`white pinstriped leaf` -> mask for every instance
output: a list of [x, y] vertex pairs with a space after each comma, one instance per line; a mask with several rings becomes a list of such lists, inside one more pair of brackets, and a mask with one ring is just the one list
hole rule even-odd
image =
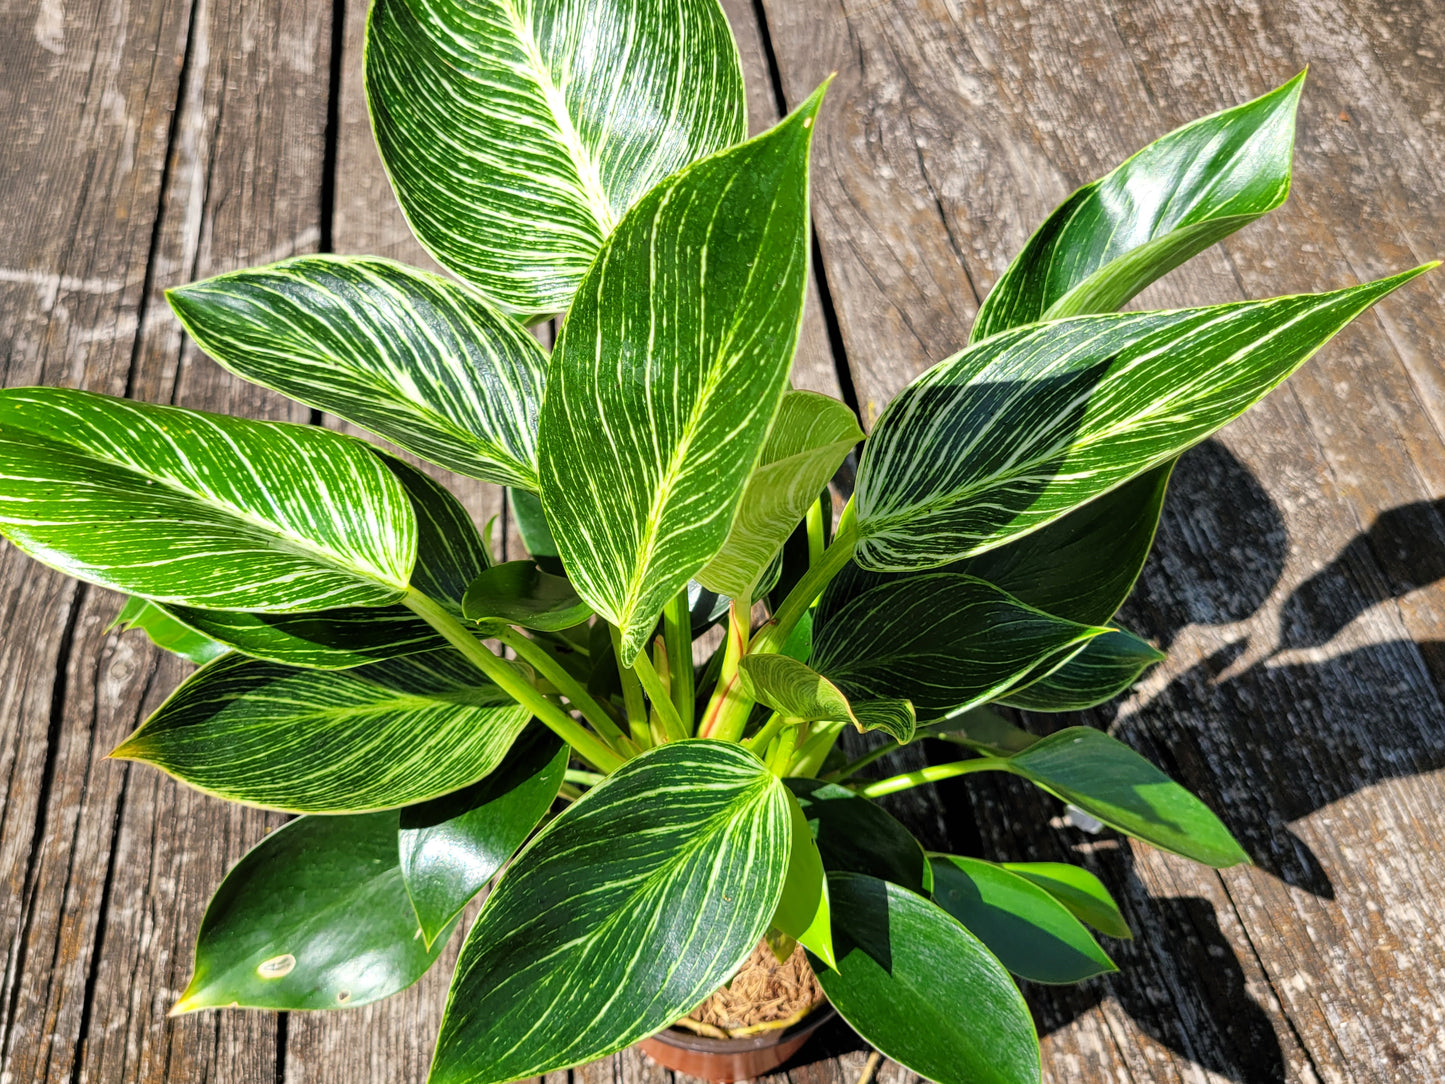
[[849, 452], [864, 436], [851, 410], [838, 400], [810, 391], [789, 391], [783, 398], [757, 464], [748, 482], [724, 546], [696, 578], [705, 588], [730, 597], [752, 597], [753, 587]]
[[1126, 630], [1116, 628], [1087, 642], [1071, 656], [1034, 681], [1018, 686], [999, 697], [999, 702], [1012, 707], [1041, 712], [1079, 711], [1101, 704], [1121, 694], [1131, 687], [1148, 667], [1166, 657], [1152, 645]]
[[799, 329], [807, 270], [808, 160], [811, 126], [822, 96], [822, 87], [790, 117], [760, 137], [695, 164], [652, 190], [622, 221], [584, 280], [553, 352], [540, 425], [539, 458], [543, 506], [569, 577], [579, 595], [621, 630], [627, 662], [641, 649], [663, 607], [720, 550], [783, 393]]
[[919, 721], [934, 720], [992, 700], [1051, 660], [1062, 661], [1081, 645], [1108, 629], [1068, 621], [1028, 606], [987, 582], [956, 573], [934, 572], [893, 580], [868, 589], [815, 625], [811, 665], [854, 701], [900, 699], [911, 701]]
[[665, 176], [746, 136], [746, 110], [740, 64], [728, 22], [714, 0], [377, 0], [369, 16], [365, 65], [367, 92], [377, 143], [399, 201], [419, 239], [443, 265], [474, 284], [511, 312], [531, 317], [564, 310], [601, 245], [628, 208]]
[[65, 388], [20, 388], [0, 392], [0, 530], [23, 551], [77, 578], [155, 600], [211, 609], [294, 612], [392, 603], [404, 595], [415, 558], [416, 526], [407, 492], [365, 444], [321, 428], [247, 420], [121, 400]]
[[197, 343], [224, 367], [244, 378], [341, 417], [431, 461], [469, 477], [536, 490], [536, 426], [548, 359], [536, 339], [469, 290], [442, 278], [379, 258], [309, 255], [268, 266], [224, 274], [166, 292], [172, 308]]
[[517, 857], [483, 908], [458, 960], [428, 1084], [499, 1084], [590, 1061], [651, 1035], [695, 1007], [742, 965], [767, 928], [781, 895], [790, 855], [791, 815], [784, 787], [752, 754], [732, 743], [690, 739], [659, 746], [630, 761], [548, 824]]
[[491, 773], [532, 715], [483, 677], [452, 648], [342, 671], [306, 670], [229, 654], [193, 673], [112, 755], [151, 763], [193, 787], [224, 799], [287, 812], [356, 813], [409, 805], [455, 791]]
[[995, 548], [1042, 526], [1201, 441], [1258, 401], [1361, 312], [1434, 264], [1391, 277], [1330, 293], [1294, 296], [1185, 310], [1078, 317], [1019, 328], [990, 337], [924, 373], [888, 406], [869, 439], [858, 475], [859, 565], [880, 571], [928, 568]]
[[[323, 669], [345, 669], [441, 647], [446, 641], [405, 606], [352, 607], [299, 614], [267, 614], [217, 611], [170, 605], [162, 608], [179, 622], [249, 656], [293, 666]], [[425, 473], [379, 450], [377, 454], [408, 491], [417, 526], [417, 556], [409, 584], [460, 617], [465, 589], [490, 563], [490, 554], [466, 511], [448, 490]]]
[[1147, 146], [1110, 173], [1073, 193], [1040, 226], [983, 301], [969, 341], [1040, 320], [1116, 310], [1151, 282], [1219, 240], [1282, 204], [1289, 192], [1296, 109], [1304, 80], [1304, 72], [1279, 88], [1244, 105], [1193, 121]]

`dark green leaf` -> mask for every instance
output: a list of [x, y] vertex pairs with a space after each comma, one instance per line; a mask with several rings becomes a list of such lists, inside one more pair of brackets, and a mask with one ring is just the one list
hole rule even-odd
[[1110, 894], [1096, 876], [1084, 869], [1066, 863], [1048, 862], [1001, 863], [1004, 868], [1029, 880], [1046, 890], [1080, 919], [1108, 936], [1131, 940], [1132, 933]]
[[434, 1084], [501, 1084], [603, 1057], [657, 1031], [692, 1009], [740, 967], [766, 931], [782, 891], [790, 849], [788, 795], [761, 763], [738, 745], [694, 739], [659, 746], [630, 761], [551, 821], [516, 858], [486, 903], [461, 952], [429, 1080]]
[[[403, 606], [347, 608], [308, 614], [267, 614], [213, 611], [171, 605], [165, 608], [178, 620], [247, 655], [288, 665], [324, 669], [344, 669], [440, 647], [444, 642], [432, 628]], [[460, 616], [463, 596], [468, 584], [487, 567], [490, 555], [465, 509], [447, 489], [423, 472], [392, 456], [382, 454], [381, 459], [408, 491], [417, 527], [417, 555], [410, 584]]]
[[523, 489], [509, 488], [508, 493], [509, 505], [518, 532], [529, 556], [545, 571], [557, 575], [563, 574], [558, 548], [547, 523], [540, 499], [536, 494]]
[[201, 348], [235, 374], [338, 416], [459, 473], [497, 483], [536, 489], [536, 426], [548, 359], [535, 338], [461, 285], [384, 259], [324, 255], [300, 256], [271, 266], [228, 273], [167, 292], [172, 308]]
[[791, 828], [791, 846], [788, 869], [781, 896], [770, 924], [793, 942], [801, 944], [830, 967], [835, 966], [827, 882], [823, 863], [806, 817], [794, 796], [788, 792]]
[[357, 812], [407, 805], [450, 792], [486, 776], [501, 760], [531, 715], [447, 646], [439, 650], [344, 671], [298, 669], [230, 654], [197, 671], [111, 755], [150, 763], [194, 787], [229, 800], [292, 812]]
[[1284, 202], [1289, 190], [1297, 104], [1304, 80], [1303, 72], [1283, 86], [1244, 105], [1194, 121], [1147, 146], [1106, 176], [1080, 189], [1056, 209], [1030, 239], [989, 294], [977, 315], [971, 341], [1039, 320], [1116, 310], [1156, 278]]
[[1038, 737], [1015, 726], [987, 707], [979, 706], [942, 721], [918, 728], [918, 734], [965, 745], [987, 755], [1006, 755], [1023, 750], [1038, 741]]
[[896, 579], [868, 590], [826, 618], [815, 631], [812, 665], [853, 700], [907, 699], [921, 719], [937, 718], [995, 698], [1045, 661], [1086, 641], [1105, 630], [1067, 621], [1029, 607], [990, 584], [956, 573], [935, 573]]
[[464, 604], [464, 616], [473, 621], [497, 620], [531, 629], [553, 631], [569, 628], [586, 621], [593, 611], [580, 599], [565, 577], [553, 575], [542, 570], [530, 559], [497, 564], [481, 573], [467, 589]]
[[864, 438], [852, 410], [838, 400], [810, 391], [790, 391], [784, 395], [723, 547], [698, 575], [699, 581], [719, 593], [737, 597], [757, 597], [756, 584], [853, 446]]
[[1001, 332], [928, 370], [890, 404], [871, 434], [859, 471], [856, 498], [860, 535], [856, 559], [864, 568], [899, 571], [932, 567], [990, 550], [1037, 529], [1180, 453], [1217, 430], [1264, 396], [1363, 310], [1424, 271], [1426, 267], [1340, 291], [1175, 311], [1077, 317]]
[[839, 785], [806, 778], [789, 778], [784, 781], [796, 798], [811, 828], [826, 869], [869, 874], [919, 892], [928, 892], [931, 887], [931, 871], [921, 846], [901, 823], [870, 801]]
[[1201, 801], [1128, 746], [1102, 732], [1086, 727], [1072, 727], [1049, 735], [1006, 760], [1007, 768], [1115, 829], [1166, 850], [1217, 868], [1250, 862], [1249, 857], [1215, 815]]
[[399, 850], [402, 876], [428, 946], [528, 837], [555, 800], [566, 770], [569, 750], [548, 731], [538, 725], [522, 736], [495, 771], [481, 781], [451, 794], [400, 810]]
[[194, 975], [171, 1015], [207, 1008], [239, 1007], [278, 1010], [336, 1009], [364, 1005], [407, 988], [429, 968], [446, 943], [442, 936], [428, 949], [419, 936], [398, 865], [396, 811], [356, 816], [307, 816], [287, 824], [262, 840], [229, 872], [207, 908], [197, 940]]
[[132, 402], [67, 388], [19, 388], [0, 391], [0, 531], [25, 552], [79, 579], [154, 600], [215, 609], [297, 613], [346, 606], [377, 606], [398, 601], [406, 590], [415, 557], [417, 528], [404, 489], [364, 444], [318, 427], [255, 421]]
[[740, 662], [739, 678], [743, 692], [751, 699], [767, 705], [787, 717], [807, 721], [826, 720], [851, 722], [861, 733], [880, 728], [901, 743], [912, 741], [915, 725], [912, 705], [902, 700], [861, 701], [852, 706], [836, 686], [804, 664], [784, 654], [744, 655]]
[[820, 985], [836, 1009], [861, 1036], [891, 1059], [938, 1084], [1035, 1084], [1042, 1078], [1037, 1037], [1027, 1006], [1004, 968], [975, 936], [932, 902], [893, 884], [858, 874], [834, 873], [829, 878], [838, 969], [835, 973], [814, 964]]
[[786, 386], [799, 326], [808, 262], [808, 153], [813, 119], [821, 102], [822, 88], [769, 133], [688, 167], [651, 191], [626, 214], [583, 281], [554, 351], [541, 418], [539, 461], [544, 509], [577, 592], [622, 632], [624, 660], [629, 664], [649, 637], [664, 606], [721, 548]]
[[377, 143], [402, 208], [418, 237], [440, 263], [476, 285], [510, 311], [532, 316], [564, 310], [596, 253], [628, 207], [674, 171], [746, 136], [746, 114], [740, 63], [726, 19], [714, 0], [683, 0], [665, 5], [636, 0], [569, 0], [543, 5], [515, 5], [495, 0], [376, 0], [369, 16], [365, 60], [366, 89]]
[[1116, 629], [1091, 640], [1059, 667], [1027, 685], [1010, 690], [999, 698], [999, 702], [1020, 709], [1043, 712], [1080, 711], [1108, 701], [1129, 689], [1146, 669], [1166, 657], [1148, 642], [1124, 630]]
[[218, 642], [187, 626], [155, 604], [141, 598], [129, 598], [111, 626], [127, 631], [139, 629], [157, 646], [199, 665], [218, 657], [228, 650], [227, 645]]
[[1118, 969], [1072, 912], [1036, 883], [999, 866], [980, 860], [956, 856], [936, 856], [932, 859], [934, 900], [984, 943], [1006, 968], [1019, 977], [1042, 983], [1063, 984], [1074, 983]]

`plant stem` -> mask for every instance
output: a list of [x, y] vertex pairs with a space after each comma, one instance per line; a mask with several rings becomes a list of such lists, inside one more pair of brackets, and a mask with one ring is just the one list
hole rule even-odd
[[897, 751], [902, 747], [895, 743], [882, 745], [864, 754], [825, 777], [826, 781], [833, 782], [839, 782], [852, 776], [859, 770], [889, 754]]
[[748, 650], [756, 654], [776, 653], [780, 650], [799, 621], [827, 585], [843, 568], [851, 558], [859, 540], [856, 524], [846, 510], [833, 544], [824, 551], [820, 561], [812, 566], [788, 595], [768, 625], [757, 634]]
[[990, 757], [982, 757], [974, 759], [927, 767], [881, 780], [856, 788], [856, 792], [864, 797], [874, 798], [922, 785], [980, 771], [998, 770], [1003, 771], [1010, 770], [1006, 758]]
[[568, 744], [580, 756], [604, 772], [611, 772], [625, 763], [624, 759], [594, 734], [587, 730], [533, 686], [505, 660], [499, 657], [434, 600], [410, 587], [401, 601], [440, 634], [500, 688], [529, 710]]
[[686, 589], [682, 589], [668, 604], [664, 611], [664, 631], [670, 670], [670, 688], [673, 704], [682, 722], [686, 735], [691, 736], [694, 731], [695, 692], [692, 650], [691, 620]]
[[642, 689], [634, 671], [623, 662], [621, 651], [621, 634], [618, 628], [609, 624], [608, 629], [621, 685], [630, 734], [634, 742], [644, 749], [652, 747], [652, 739], [648, 724], [646, 705]]
[[756, 753], [761, 757], [766, 751], [773, 738], [777, 735], [785, 722], [785, 717], [775, 711], [756, 734], [742, 741], [743, 745]]
[[784, 777], [792, 761], [801, 727], [801, 720], [789, 718], [784, 721], [784, 726], [777, 739], [776, 747], [770, 754], [768, 764], [769, 769], [775, 776]]
[[790, 774], [807, 777], [815, 777], [833, 748], [847, 724], [843, 722], [825, 722], [802, 744], [795, 756], [793, 764], [790, 769]]
[[812, 504], [808, 510], [806, 520], [809, 550], [809, 568], [814, 567], [822, 560], [826, 546], [824, 534], [822, 508], [822, 502], [820, 498]]
[[565, 782], [590, 786], [594, 786], [603, 781], [606, 777], [595, 773], [571, 769], [567, 769], [564, 774]]
[[735, 598], [731, 601], [726, 647], [716, 689], [709, 703], [700, 731], [701, 736], [736, 742], [742, 737], [751, 703], [741, 692], [738, 674], [740, 661], [746, 649], [750, 632], [752, 603], [750, 598]]
[[645, 649], [638, 654], [633, 668], [662, 724], [665, 736], [670, 741], [683, 739], [689, 736], [683, 725], [668, 689], [661, 679], [649, 655]]
[[496, 634], [498, 640], [513, 649], [519, 657], [563, 693], [571, 704], [578, 709], [597, 732], [621, 755], [629, 757], [641, 751], [620, 729], [597, 701], [538, 644], [518, 631], [509, 627]]

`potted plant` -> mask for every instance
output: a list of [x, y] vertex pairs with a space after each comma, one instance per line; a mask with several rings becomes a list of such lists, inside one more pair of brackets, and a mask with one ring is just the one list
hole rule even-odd
[[[751, 960], [747, 981], [778, 1004], [732, 1028], [691, 1016], [724, 1043], [770, 1031], [774, 1054], [818, 1022], [816, 990], [878, 1050], [937, 1082], [1038, 1080], [1038, 1038], [1013, 978], [1072, 983], [1115, 967], [1092, 933], [1130, 934], [1103, 885], [1075, 866], [930, 854], [874, 800], [939, 780], [987, 770], [1018, 775], [1122, 833], [1215, 867], [1249, 860], [1212, 812], [1121, 742], [1084, 726], [1036, 736], [986, 709], [990, 703], [1049, 713], [1093, 706], [1127, 689], [1160, 653], [1112, 620], [1146, 558], [1174, 459], [1256, 402], [1356, 316], [1426, 268], [1338, 291], [1165, 312], [1116, 312], [1156, 277], [1283, 202], [1289, 188], [1295, 107], [1304, 78], [1168, 134], [1064, 202], [1034, 234], [985, 300], [969, 342], [905, 388], [865, 437], [845, 404], [788, 386], [808, 272], [808, 152], [824, 86], [773, 129], [748, 139], [735, 43], [716, 1], [573, 0], [538, 11], [430, 0], [375, 0], [367, 29], [366, 84], [380, 153], [414, 232], [455, 280], [367, 257], [305, 256], [171, 290], [177, 318], [219, 364], [456, 472], [508, 486], [531, 558], [503, 563], [443, 485], [384, 450], [325, 429], [224, 417], [52, 387], [0, 391], [0, 531], [36, 559], [131, 596], [120, 619], [203, 665], [117, 750], [220, 798], [300, 814], [245, 855], [219, 887], [199, 929], [193, 978], [175, 1008], [331, 1009], [365, 1004], [409, 986], [436, 960], [470, 900], [494, 882], [461, 950], [430, 1076], [438, 1084], [501, 1084], [602, 1057], [686, 1019]], [[953, 743], [961, 758], [898, 775], [859, 775], [894, 748], [926, 738]], [[826, 485], [860, 443], [856, 489], [835, 518]], [[849, 761], [837, 745], [846, 728], [875, 734], [872, 750]], [[550, 355], [525, 327], [562, 315]]]

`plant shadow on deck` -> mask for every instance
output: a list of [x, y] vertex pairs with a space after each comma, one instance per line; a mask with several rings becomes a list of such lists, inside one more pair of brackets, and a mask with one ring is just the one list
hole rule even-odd
[[[1249, 645], [1241, 635], [1125, 715], [1112, 706], [1084, 713], [1026, 716], [1025, 725], [1039, 734], [1076, 724], [1106, 727], [1196, 793], [1217, 812], [1264, 872], [1327, 901], [1336, 895], [1325, 867], [1289, 825], [1370, 785], [1445, 767], [1445, 643], [1397, 640], [1331, 651], [1325, 646], [1369, 608], [1445, 577], [1445, 500], [1407, 505], [1386, 512], [1290, 594], [1279, 609], [1279, 629], [1250, 629], [1277, 640], [1272, 655], [1239, 672], [1227, 672]], [[1017, 779], [978, 776], [938, 785], [943, 821], [923, 824], [895, 805], [926, 845], [994, 859], [1083, 861], [1114, 891], [1136, 933], [1135, 941], [1102, 941], [1121, 971], [1071, 988], [1023, 984], [1042, 1036], [1063, 1027], [1111, 996], [1149, 1036], [1192, 1061], [1238, 1084], [1264, 1084], [1285, 1079], [1284, 1054], [1269, 1013], [1248, 995], [1243, 967], [1207, 898], [1152, 896], [1135, 873], [1128, 846], [1073, 847], [1092, 840], [1081, 832], [1049, 826], [1060, 804]], [[1253, 476], [1219, 441], [1208, 441], [1185, 455], [1174, 475], [1154, 551], [1120, 621], [1167, 648], [1188, 625], [1229, 626], [1257, 615], [1278, 586], [1290, 547], [1282, 515]], [[1325, 649], [1307, 662], [1275, 656], [1302, 648]], [[953, 751], [928, 748], [929, 761], [955, 760]]]

